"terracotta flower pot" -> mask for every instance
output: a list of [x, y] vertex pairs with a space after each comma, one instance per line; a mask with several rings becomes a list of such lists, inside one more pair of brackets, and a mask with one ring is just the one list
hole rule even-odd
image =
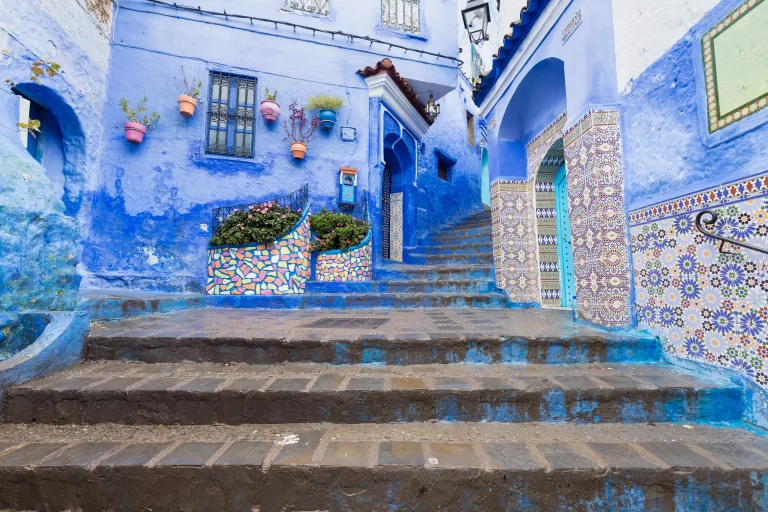
[[294, 158], [299, 160], [304, 158], [306, 154], [307, 148], [306, 144], [299, 142], [295, 142], [291, 144], [291, 151]]
[[139, 123], [131, 122], [125, 122], [124, 124], [125, 134], [127, 141], [134, 144], [141, 144], [145, 135], [147, 130], [145, 126]]
[[192, 117], [195, 111], [197, 104], [197, 100], [191, 96], [183, 95], [178, 96], [179, 105], [179, 109], [181, 114], [185, 117]]
[[276, 121], [280, 115], [281, 111], [279, 104], [274, 101], [270, 100], [264, 100], [261, 102], [260, 111], [265, 121], [271, 123]]

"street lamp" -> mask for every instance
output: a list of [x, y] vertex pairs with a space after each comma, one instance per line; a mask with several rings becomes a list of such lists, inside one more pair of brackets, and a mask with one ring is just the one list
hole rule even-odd
[[470, 0], [466, 8], [461, 11], [465, 28], [468, 32], [472, 43], [478, 45], [489, 39], [487, 27], [490, 19], [490, 8], [487, 1], [479, 0]]
[[426, 110], [427, 116], [430, 120], [430, 122], [434, 122], [435, 118], [439, 116], [440, 112], [440, 105], [435, 103], [434, 97], [431, 93], [429, 100], [426, 106]]

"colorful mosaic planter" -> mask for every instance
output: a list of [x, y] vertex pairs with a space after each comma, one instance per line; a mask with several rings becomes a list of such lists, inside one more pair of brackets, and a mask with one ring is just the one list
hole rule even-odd
[[327, 282], [345, 282], [368, 281], [372, 280], [372, 246], [370, 230], [365, 239], [358, 245], [349, 249], [324, 252], [318, 254], [315, 269], [315, 280]]
[[310, 272], [310, 255], [309, 250], [310, 230], [307, 209], [293, 231], [271, 244], [251, 244], [243, 246], [224, 246], [210, 248], [208, 252], [208, 278], [205, 293], [212, 295], [274, 295], [303, 294]]
[[721, 254], [718, 249], [719, 243], [698, 231], [693, 223], [698, 209], [713, 208], [720, 215], [714, 229], [723, 236], [765, 247], [768, 243], [768, 189], [743, 185], [764, 183], [768, 176], [762, 175], [705, 191], [631, 213], [632, 224], [631, 231], [635, 272], [636, 304], [639, 325], [660, 336], [666, 353], [683, 358], [737, 370], [768, 390], [768, 276], [766, 272], [766, 257], [756, 252], [726, 245], [725, 249], [733, 254]]

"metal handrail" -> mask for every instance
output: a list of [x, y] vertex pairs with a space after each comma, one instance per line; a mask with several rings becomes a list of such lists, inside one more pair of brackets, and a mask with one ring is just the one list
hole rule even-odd
[[[713, 238], [720, 241], [719, 252], [723, 254], [734, 254], [723, 249], [725, 244], [727, 243], [756, 251], [764, 254], [768, 254], [768, 249], [759, 247], [715, 234], [708, 230], [713, 228], [719, 217], [715, 211], [709, 210], [703, 210], [695, 217], [695, 224], [697, 229], [706, 236]], [[702, 220], [705, 215], [711, 216], [709, 220]], [[702, 228], [702, 222], [706, 225], [708, 229]]]
[[215, 235], [223, 222], [234, 212], [247, 209], [270, 203], [275, 203], [284, 208], [290, 208], [299, 212], [303, 211], [309, 199], [308, 186], [306, 183], [303, 187], [289, 194], [275, 199], [267, 200], [256, 203], [234, 205], [215, 208], [212, 213], [212, 231]]

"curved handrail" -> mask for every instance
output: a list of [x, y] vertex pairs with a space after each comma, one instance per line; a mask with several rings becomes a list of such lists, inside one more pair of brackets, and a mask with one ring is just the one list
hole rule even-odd
[[[724, 244], [727, 243], [756, 251], [764, 254], [768, 254], [768, 249], [759, 247], [715, 234], [702, 227], [702, 221], [709, 229], [713, 228], [719, 217], [715, 211], [709, 210], [703, 210], [698, 213], [695, 219], [696, 228], [705, 235], [720, 241], [719, 251], [723, 254], [733, 254], [724, 250]], [[705, 215], [710, 216], [709, 220], [702, 220]]]

